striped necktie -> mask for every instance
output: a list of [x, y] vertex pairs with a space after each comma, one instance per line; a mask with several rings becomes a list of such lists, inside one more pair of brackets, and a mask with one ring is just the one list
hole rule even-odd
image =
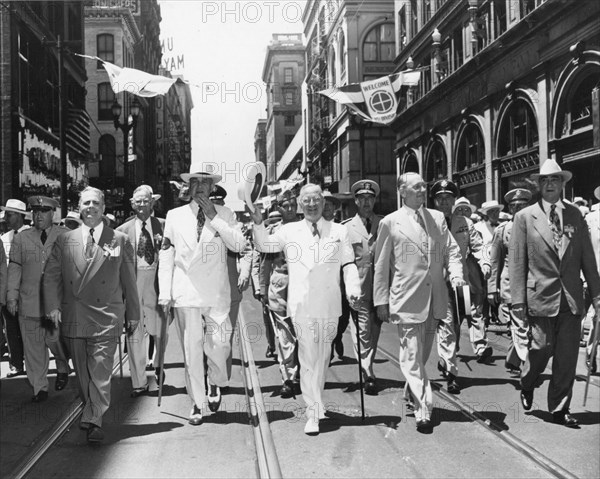
[[562, 244], [562, 232], [560, 218], [556, 210], [556, 204], [552, 204], [550, 214], [550, 227], [552, 231], [553, 235], [553, 240], [556, 251], [560, 252]]

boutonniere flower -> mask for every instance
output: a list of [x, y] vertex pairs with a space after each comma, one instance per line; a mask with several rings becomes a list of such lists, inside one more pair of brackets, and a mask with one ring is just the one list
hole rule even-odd
[[106, 244], [102, 247], [103, 251], [103, 255], [106, 257], [114, 257], [119, 256], [120, 252], [120, 246], [117, 246], [116, 241], [114, 238], [110, 244]]
[[572, 225], [569, 224], [564, 226], [563, 232], [564, 236], [565, 234], [570, 240], [575, 232], [575, 227]]
[[162, 235], [158, 234], [155, 234], [153, 238], [154, 238], [155, 247], [156, 249], [160, 249], [162, 245], [162, 241], [163, 239]]

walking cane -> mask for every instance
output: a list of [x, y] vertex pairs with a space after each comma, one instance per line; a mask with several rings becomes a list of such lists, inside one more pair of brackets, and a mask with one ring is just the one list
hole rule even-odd
[[[295, 343], [297, 343], [297, 339], [295, 337], [287, 327], [287, 324], [285, 324], [285, 321], [282, 322], [275, 318], [274, 313], [267, 307], [269, 314], [269, 316], [274, 332], [278, 331], [275, 324], [276, 322], [283, 325], [287, 329], [289, 336], [293, 338]], [[287, 369], [283, 363], [283, 357], [284, 359], [282, 347], [279, 341], [279, 337], [277, 337], [276, 342], [279, 355], [279, 358], [282, 358], [281, 366], [284, 372], [285, 378], [286, 376], [286, 381], [290, 381], [290, 377], [288, 373]], [[295, 394], [294, 387], [292, 387], [292, 395], [294, 400], [296, 400], [296, 396]]]
[[163, 309], [163, 314], [161, 314], [161, 334], [158, 354], [159, 364], [159, 368], [158, 387], [159, 387], [158, 394], [158, 407], [162, 406], [161, 405], [164, 373], [164, 360], [166, 344], [167, 327], [170, 321], [171, 310], [170, 306], [165, 312]]
[[350, 312], [353, 321], [354, 321], [356, 329], [356, 337], [357, 349], [358, 363], [359, 383], [361, 403], [361, 418], [363, 422], [365, 418], [364, 399], [363, 381], [362, 370], [361, 357], [360, 334], [360, 330], [358, 318], [358, 311], [352, 310]]
[[123, 369], [122, 365], [123, 361], [122, 347], [121, 342], [121, 334], [119, 334], [118, 339], [118, 347], [119, 359], [119, 363], [120, 379], [124, 378], [123, 377]]
[[584, 393], [583, 406], [585, 407], [587, 399], [588, 390], [590, 382], [592, 366], [595, 359], [598, 343], [599, 338], [598, 337], [599, 333], [598, 329], [600, 325], [600, 311], [595, 311], [595, 320], [594, 336], [591, 350], [589, 358], [589, 364], [587, 373], [586, 382]]

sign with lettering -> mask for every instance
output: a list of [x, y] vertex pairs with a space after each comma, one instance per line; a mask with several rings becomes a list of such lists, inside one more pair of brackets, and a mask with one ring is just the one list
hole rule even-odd
[[177, 53], [174, 47], [174, 42], [173, 37], [166, 37], [161, 40], [161, 48], [162, 54], [161, 67], [170, 72], [178, 71], [183, 70], [185, 66], [184, 55], [183, 53]]
[[397, 101], [389, 76], [387, 76], [374, 80], [360, 83], [361, 88], [371, 119], [376, 122], [386, 124], [390, 123], [395, 119], [397, 107]]
[[131, 10], [132, 15], [139, 15], [139, 0], [94, 0], [92, 5], [96, 8], [125, 8]]

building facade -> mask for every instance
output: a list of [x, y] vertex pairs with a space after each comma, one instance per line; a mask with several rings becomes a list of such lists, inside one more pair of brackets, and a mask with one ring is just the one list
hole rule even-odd
[[[89, 145], [89, 122], [85, 109], [85, 85], [86, 75], [83, 59], [75, 54], [83, 52], [83, 3], [78, 1], [23, 1], [19, 2], [3, 2], [0, 6], [0, 135], [0, 184], [2, 205], [9, 198], [25, 199], [33, 194], [42, 194], [63, 200], [63, 209], [73, 207], [78, 202], [78, 193], [87, 183], [87, 165]], [[61, 178], [62, 163], [66, 166], [66, 177]]]
[[304, 33], [306, 40], [306, 75], [303, 88], [304, 158], [303, 171], [307, 171], [310, 181], [321, 183], [332, 192], [344, 193], [349, 191], [352, 184], [362, 178], [369, 178], [379, 183], [383, 189], [376, 207], [379, 213], [391, 212], [396, 206], [395, 184], [396, 166], [394, 153], [395, 133], [391, 128], [361, 121], [346, 109], [318, 93], [322, 90], [378, 78], [393, 72], [396, 53], [395, 40], [394, 2], [381, 0], [363, 1], [330, 0], [326, 1], [310, 0], [306, 4], [303, 14]]
[[600, 117], [599, 98], [600, 76], [600, 3], [595, 1], [527, 0], [452, 1], [448, 0], [396, 0], [394, 16], [396, 23], [397, 70], [417, 68], [422, 72], [420, 85], [407, 91], [401, 100], [402, 109], [392, 127], [396, 133], [396, 155], [399, 172], [419, 171], [430, 185], [441, 177], [455, 180], [462, 194], [476, 205], [493, 198], [501, 201], [505, 193], [515, 186], [534, 186], [528, 179], [546, 158], [553, 158], [574, 174], [573, 179], [567, 186], [566, 199], [581, 196], [589, 200], [600, 179]]

